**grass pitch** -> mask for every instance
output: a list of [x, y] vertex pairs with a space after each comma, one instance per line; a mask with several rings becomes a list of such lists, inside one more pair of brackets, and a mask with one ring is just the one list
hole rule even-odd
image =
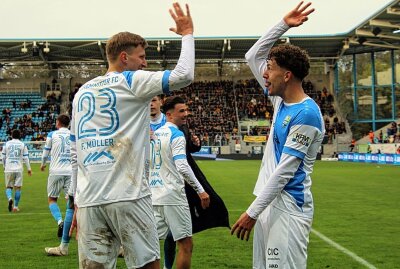
[[[399, 250], [400, 246], [400, 205], [398, 191], [400, 187], [400, 167], [386, 165], [330, 162], [317, 162], [314, 169], [312, 190], [314, 195], [315, 209], [313, 228], [331, 240], [376, 268], [400, 268]], [[25, 174], [19, 213], [8, 213], [5, 194], [0, 202], [0, 268], [48, 268], [63, 269], [78, 268], [77, 247], [76, 241], [72, 238], [70, 246], [70, 255], [65, 257], [47, 257], [44, 251], [45, 246], [58, 246], [57, 226], [48, 209], [46, 192], [47, 174], [40, 171], [38, 164], [32, 164], [33, 176], [29, 177]], [[228, 161], [224, 162], [206, 161], [198, 161], [200, 166], [215, 189], [224, 200], [230, 213], [231, 225], [235, 222], [242, 212], [247, 208], [254, 198], [252, 192], [258, 173], [260, 161]], [[242, 269], [251, 268], [252, 258], [252, 243], [238, 240], [225, 228], [218, 228], [194, 235], [194, 249], [192, 261], [192, 269]], [[368, 268], [357, 260], [323, 240], [314, 233], [310, 236], [308, 268]], [[60, 198], [60, 207], [65, 215], [65, 202]], [[117, 268], [125, 268], [124, 261], [119, 259]]]

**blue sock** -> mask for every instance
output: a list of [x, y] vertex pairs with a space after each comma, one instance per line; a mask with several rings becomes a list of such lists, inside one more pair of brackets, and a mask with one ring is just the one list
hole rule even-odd
[[14, 207], [18, 207], [19, 202], [21, 197], [21, 190], [16, 190], [15, 192], [15, 196]]
[[49, 206], [50, 211], [57, 223], [61, 220], [62, 220], [62, 216], [59, 208], [57, 204], [58, 203], [50, 203]]
[[6, 190], [6, 195], [8, 200], [10, 200], [12, 197], [12, 189], [8, 188]]
[[70, 239], [69, 232], [72, 222], [73, 219], [74, 209], [70, 209], [67, 204], [67, 208], [65, 217], [64, 221], [63, 232], [61, 242], [64, 243], [69, 243]]
[[176, 251], [176, 243], [174, 240], [171, 232], [169, 232], [164, 242], [164, 266], [168, 269], [172, 269], [173, 264], [174, 262]]

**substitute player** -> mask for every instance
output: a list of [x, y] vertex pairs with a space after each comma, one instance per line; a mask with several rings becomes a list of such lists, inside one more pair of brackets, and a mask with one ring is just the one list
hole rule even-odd
[[[6, 194], [8, 201], [8, 211], [18, 212], [19, 208], [18, 206], [20, 201], [21, 195], [21, 190], [23, 183], [23, 167], [22, 162], [24, 161], [28, 171], [28, 175], [31, 176], [32, 174], [29, 159], [28, 149], [24, 143], [20, 141], [21, 134], [19, 130], [16, 129], [12, 131], [12, 139], [4, 144], [2, 151], [3, 163], [5, 176]], [[12, 193], [13, 187], [15, 192], [14, 201], [12, 198]]]
[[125, 262], [128, 268], [159, 268], [160, 250], [148, 183], [150, 149], [149, 132], [150, 117], [149, 112], [150, 101], [156, 95], [185, 87], [192, 82], [194, 75], [194, 48], [193, 25], [188, 6], [186, 4], [186, 15], [178, 3], [174, 3], [170, 13], [176, 24], [176, 28], [169, 29], [182, 36], [181, 54], [176, 67], [171, 71], [149, 72], [141, 70], [147, 66], [145, 50], [147, 42], [140, 36], [127, 32], [117, 33], [107, 42], [106, 49], [109, 66], [107, 73], [92, 80], [83, 85], [75, 96], [73, 103], [71, 130], [71, 149], [73, 173], [72, 180], [72, 189], [77, 207], [79, 263], [82, 268], [115, 268], [119, 245], [123, 246]]
[[43, 151], [41, 167], [41, 171], [45, 171], [47, 159], [50, 153], [51, 158], [47, 188], [49, 208], [52, 215], [58, 225], [57, 235], [61, 238], [61, 243], [59, 247], [51, 248], [45, 248], [45, 250], [48, 255], [62, 256], [68, 255], [68, 247], [70, 239], [69, 235], [69, 231], [72, 221], [74, 211], [67, 202], [65, 221], [63, 222], [61, 213], [57, 201], [62, 189], [65, 195], [68, 195], [68, 190], [71, 180], [72, 169], [71, 166], [70, 138], [70, 132], [68, 128], [71, 119], [66, 115], [61, 115], [57, 116], [56, 125], [57, 130], [49, 133], [47, 137], [45, 146]]
[[250, 232], [255, 224], [255, 230], [253, 248], [253, 268], [261, 269], [270, 268], [306, 268], [307, 262], [307, 249], [313, 216], [313, 202], [311, 192], [311, 174], [318, 150], [323, 139], [325, 129], [319, 107], [312, 99], [305, 94], [302, 85], [302, 80], [307, 76], [309, 69], [309, 60], [306, 52], [295, 46], [287, 44], [271, 48], [274, 44], [289, 28], [301, 25], [315, 9], [309, 9], [310, 3], [304, 5], [301, 1], [297, 7], [286, 15], [282, 20], [256, 42], [246, 55], [249, 66], [260, 84], [265, 90], [274, 106], [273, 125], [266, 148], [254, 193], [257, 197], [247, 210], [232, 227], [232, 234], [236, 232], [237, 236], [248, 240]]
[[150, 186], [152, 193], [152, 200], [154, 209], [154, 213], [157, 223], [158, 234], [160, 239], [165, 239], [168, 233], [171, 232], [174, 239], [178, 245], [177, 268], [180, 269], [190, 268], [192, 251], [193, 246], [192, 239], [192, 225], [190, 212], [185, 190], [185, 181], [198, 193], [203, 209], [207, 208], [210, 202], [209, 197], [195, 176], [187, 161], [186, 152], [186, 141], [184, 135], [178, 128], [186, 123], [187, 115], [187, 107], [183, 99], [178, 96], [166, 98], [163, 107], [167, 120], [166, 124], [154, 132], [154, 140], [152, 140], [151, 153]]

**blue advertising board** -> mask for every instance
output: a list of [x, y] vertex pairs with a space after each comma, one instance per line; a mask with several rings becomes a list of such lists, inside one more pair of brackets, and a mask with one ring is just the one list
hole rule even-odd
[[351, 162], [370, 163], [389, 164], [396, 165], [400, 165], [400, 154], [381, 154], [359, 153], [345, 152], [341, 152], [339, 153], [338, 154], [338, 160], [340, 161]]

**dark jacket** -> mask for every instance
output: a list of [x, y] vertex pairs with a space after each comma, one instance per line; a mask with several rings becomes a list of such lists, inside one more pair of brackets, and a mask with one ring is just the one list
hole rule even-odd
[[197, 146], [193, 144], [190, 132], [187, 126], [184, 125], [179, 128], [185, 134], [186, 144], [186, 150], [187, 160], [195, 175], [198, 180], [210, 197], [210, 207], [204, 210], [202, 209], [200, 199], [197, 193], [187, 184], [185, 184], [185, 188], [191, 213], [193, 229], [193, 234], [210, 228], [221, 227], [226, 227], [230, 228], [228, 211], [223, 201], [217, 193], [213, 189], [191, 155], [191, 153], [198, 152], [202, 145]]

